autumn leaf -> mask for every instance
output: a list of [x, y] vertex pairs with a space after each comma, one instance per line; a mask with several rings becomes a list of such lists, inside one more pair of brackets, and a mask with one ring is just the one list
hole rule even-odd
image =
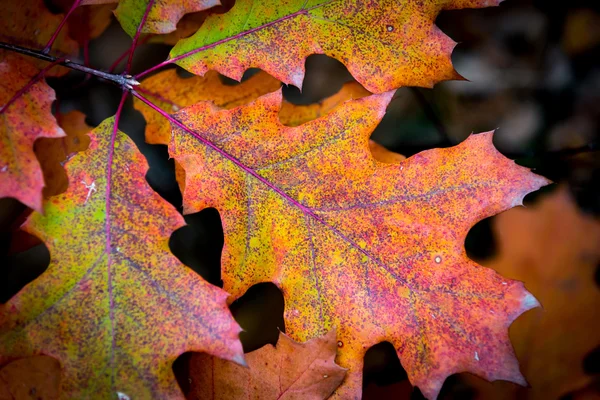
[[[203, 77], [180, 78], [176, 71], [172, 69], [155, 75], [143, 81], [141, 88], [136, 88], [164, 110], [175, 112], [185, 107], [207, 99], [224, 108], [232, 108], [252, 101], [264, 94], [275, 91], [281, 86], [280, 82], [263, 72], [259, 72], [240, 84], [233, 86], [223, 84], [219, 78], [219, 74], [213, 71], [208, 73]], [[171, 128], [168, 120], [158, 114], [135, 97], [133, 106], [142, 113], [146, 121], [146, 142], [153, 144], [168, 144], [171, 136]]]
[[[220, 4], [219, 0], [171, 0], [167, 2], [161, 1], [154, 1], [141, 30], [142, 33], [150, 33], [163, 34], [175, 31], [177, 23], [185, 14], [204, 10]], [[120, 0], [117, 8], [115, 11], [115, 15], [126, 33], [133, 37], [141, 23], [151, 0]]]
[[460, 77], [453, 69], [450, 56], [455, 43], [433, 24], [440, 10], [470, 7], [481, 7], [499, 4], [500, 0], [411, 0], [401, 3], [389, 0], [365, 2], [353, 0], [294, 0], [278, 1], [238, 0], [228, 13], [210, 16], [194, 35], [179, 42], [170, 53], [171, 61], [200, 76], [212, 69], [239, 81], [245, 70], [251, 67], [258, 67], [285, 83], [302, 88], [305, 58], [312, 54], [325, 54], [341, 61], [360, 84], [372, 92], [382, 92], [406, 85], [430, 87], [440, 81]]
[[498, 239], [499, 255], [489, 266], [505, 276], [523, 281], [528, 288], [540, 301], [544, 308], [530, 311], [519, 318], [511, 328], [511, 337], [524, 374], [530, 384], [531, 388], [517, 388], [511, 385], [493, 385], [477, 382], [482, 398], [492, 398], [492, 392], [498, 398], [557, 399], [592, 382], [592, 376], [586, 375], [583, 369], [583, 358], [600, 345], [598, 331], [600, 292], [593, 278], [600, 259], [600, 221], [580, 212], [565, 187], [544, 198], [540, 203], [529, 209], [516, 209], [499, 215], [494, 221], [493, 227]]
[[318, 103], [305, 105], [298, 105], [285, 101], [282, 104], [279, 117], [283, 124], [289, 126], [298, 126], [306, 122], [311, 121], [327, 114], [335, 108], [346, 101], [353, 99], [358, 99], [372, 94], [356, 82], [346, 82], [338, 92]]
[[[43, 0], [21, 0], [15, 1], [11, 0], [2, 2], [2, 24], [0, 24], [0, 41], [7, 42], [28, 47], [35, 49], [43, 49], [51, 38], [63, 18], [60, 14], [55, 15], [49, 12], [46, 7]], [[77, 42], [67, 36], [66, 31], [60, 31], [52, 48], [61, 55], [67, 55], [76, 54], [78, 47]], [[59, 76], [68, 73], [67, 68], [57, 67], [51, 70], [47, 75]], [[40, 69], [46, 66], [47, 62], [36, 60], [32, 62]]]
[[274, 399], [327, 399], [344, 379], [345, 370], [334, 363], [337, 347], [335, 329], [323, 336], [313, 339], [305, 343], [297, 343], [281, 332], [276, 347], [269, 344], [246, 355], [248, 368], [202, 353], [194, 353], [189, 362], [190, 388], [187, 398], [208, 400], [223, 399], [244, 399], [248, 398], [265, 400]]
[[191, 270], [183, 266], [169, 251], [168, 242], [171, 233], [185, 223], [179, 213], [149, 187], [145, 179], [147, 164], [130, 139], [114, 129], [114, 118], [109, 118], [91, 132], [89, 150], [76, 156], [67, 163], [69, 187], [66, 193], [52, 198], [44, 206], [45, 215], [33, 214], [24, 229], [44, 240], [52, 259], [47, 271], [28, 285], [0, 309], [0, 353], [4, 360], [44, 353], [59, 360], [63, 368], [62, 394], [63, 398], [114, 398], [123, 394], [133, 399], [182, 397], [170, 366], [177, 356], [186, 351], [203, 351], [226, 359], [243, 362], [242, 346], [238, 338], [239, 329], [226, 305], [227, 293], [207, 283]]
[[[73, 10], [66, 23], [67, 24], [69, 37], [77, 41], [80, 46], [84, 46], [89, 41], [96, 38], [102, 34], [110, 24], [115, 6], [116, 0], [81, 0], [77, 8]], [[49, 0], [51, 5], [62, 12], [67, 14], [73, 5], [74, 0]]]
[[[229, 109], [248, 103], [267, 93], [275, 91], [281, 86], [279, 81], [264, 72], [260, 71], [241, 84], [232, 86], [223, 84], [216, 71], [210, 71], [202, 77], [181, 78], [175, 70], [168, 70], [157, 74], [143, 81], [143, 85], [137, 89], [162, 109], [174, 112], [200, 101], [210, 101], [222, 108]], [[348, 82], [335, 94], [316, 104], [298, 105], [284, 101], [279, 115], [282, 124], [290, 126], [297, 126], [325, 115], [347, 100], [360, 98], [371, 94], [356, 82]], [[141, 112], [146, 121], [146, 128], [145, 132], [146, 142], [153, 144], [168, 144], [171, 137], [171, 127], [169, 121], [157, 113], [137, 98], [134, 98], [134, 107]], [[391, 163], [403, 160], [406, 157], [391, 151], [371, 140], [369, 144], [373, 155], [379, 161]], [[186, 173], [177, 167], [178, 175], [182, 176]]]
[[491, 380], [502, 379], [524, 384], [508, 336], [508, 327], [519, 314], [539, 304], [520, 282], [508, 280], [468, 259], [463, 246], [467, 232], [478, 221], [521, 203], [524, 196], [548, 182], [495, 151], [491, 133], [474, 135], [458, 146], [423, 152], [397, 164], [383, 164], [373, 159], [368, 147], [368, 138], [384, 114], [391, 92], [344, 103], [326, 116], [297, 127], [286, 127], [279, 122], [280, 91], [262, 97], [248, 106], [223, 111], [207, 102], [187, 107], [172, 117], [174, 129], [169, 152], [185, 170], [184, 211], [189, 214], [211, 206], [218, 209], [222, 218], [225, 241], [222, 258], [224, 288], [237, 298], [255, 283], [273, 281], [284, 292], [286, 329], [292, 339], [304, 342], [337, 326], [339, 343], [338, 364], [350, 370], [346, 382], [336, 393], [338, 398], [360, 398], [363, 356], [368, 347], [385, 340], [394, 345], [412, 383], [418, 386], [427, 398], [435, 398], [446, 376], [466, 370]]
[[0, 126], [0, 197], [12, 197], [31, 208], [41, 211], [42, 203], [42, 190], [44, 183], [42, 172], [33, 150], [34, 142], [40, 137], [59, 138], [65, 135], [51, 112], [51, 105], [55, 98], [55, 92], [43, 81], [37, 81], [11, 102], [12, 98], [25, 88], [29, 81], [38, 75], [38, 69], [27, 61], [21, 56], [6, 52], [0, 52], [1, 57], [0, 66], [0, 113], [3, 117], [3, 122]]
[[[349, 100], [361, 98], [372, 94], [356, 82], [352, 81], [344, 84], [338, 92], [318, 103], [305, 105], [297, 105], [283, 100], [279, 116], [280, 121], [287, 126], [298, 126], [309, 121], [325, 116], [341, 104]], [[390, 151], [383, 146], [372, 140], [369, 140], [369, 147], [372, 155], [376, 160], [386, 163], [393, 163], [401, 161], [405, 159], [403, 155]]]
[[0, 370], [0, 400], [23, 400], [27, 399], [36, 400], [40, 399], [47, 400], [55, 400], [59, 399], [60, 390], [59, 392], [61, 374], [60, 363], [51, 357], [45, 356], [35, 356], [17, 360], [12, 362], [5, 366]]
[[66, 134], [66, 137], [56, 138], [42, 138], [36, 141], [34, 147], [35, 153], [43, 171], [45, 186], [43, 191], [44, 197], [49, 197], [62, 193], [67, 189], [68, 183], [68, 179], [66, 173], [62, 164], [71, 156], [75, 153], [86, 150], [89, 144], [89, 138], [87, 134], [92, 128], [85, 123], [86, 116], [82, 113], [78, 111], [72, 111], [68, 113], [60, 116], [59, 124]]

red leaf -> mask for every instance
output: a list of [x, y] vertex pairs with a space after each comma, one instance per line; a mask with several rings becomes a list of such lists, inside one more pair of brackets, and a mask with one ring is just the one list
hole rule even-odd
[[[13, 53], [1, 52], [2, 58], [0, 62], [0, 114], [4, 118], [0, 128], [0, 197], [13, 197], [29, 207], [41, 212], [42, 190], [44, 183], [42, 172], [33, 150], [34, 142], [39, 138], [58, 138], [65, 135], [51, 112], [51, 105], [55, 98], [54, 92], [43, 80], [35, 82], [28, 89], [26, 85], [38, 74], [39, 70], [22, 57]], [[18, 95], [23, 88], [23, 93]]]

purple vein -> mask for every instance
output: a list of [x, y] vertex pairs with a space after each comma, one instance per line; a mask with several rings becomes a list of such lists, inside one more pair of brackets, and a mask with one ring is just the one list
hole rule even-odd
[[180, 108], [182, 107], [178, 104], [164, 97], [157, 93], [148, 90], [141, 87], [137, 87], [136, 90], [141, 93], [145, 94], [145, 95], [153, 97], [160, 101], [171, 105]]
[[56, 60], [49, 64], [36, 74], [29, 82], [13, 95], [13, 96], [0, 110], [0, 114], [4, 113], [8, 108], [12, 104], [23, 95], [38, 81], [43, 78], [47, 71], [56, 65], [61, 63], [66, 59], [62, 58]]
[[135, 50], [136, 49], [141, 32], [146, 22], [149, 13], [154, 4], [155, 0], [150, 0], [146, 8], [139, 25], [135, 34], [130, 48], [127, 62], [124, 74], [128, 74], [131, 68], [132, 63]]
[[106, 215], [105, 230], [106, 241], [105, 250], [107, 257], [107, 274], [109, 302], [109, 308], [111, 331], [111, 354], [110, 358], [111, 372], [111, 384], [114, 388], [114, 361], [116, 344], [114, 320], [114, 301], [112, 279], [112, 270], [111, 266], [112, 260], [111, 254], [112, 250], [111, 241], [111, 197], [112, 167], [116, 137], [118, 130], [118, 126], [123, 106], [128, 94], [126, 90], [124, 90], [114, 118], [114, 123], [109, 146], [106, 175], [107, 178], [105, 196], [105, 211]]
[[269, 27], [284, 21], [295, 17], [299, 15], [307, 15], [310, 10], [318, 8], [326, 5], [336, 0], [329, 0], [322, 4], [305, 9], [303, 8], [293, 13], [269, 22], [251, 29], [217, 41], [213, 43], [200, 47], [178, 56], [164, 61], [135, 76], [136, 80], [154, 71], [172, 63], [173, 63], [197, 53], [204, 51], [230, 41], [238, 39], [245, 36]]
[[62, 20], [50, 39], [42, 51], [44, 53], [48, 53], [59, 34], [62, 29], [67, 21], [67, 20], [74, 10], [78, 7], [82, 0], [76, 0]]
[[391, 270], [380, 260], [375, 257], [359, 245], [352, 239], [317, 215], [310, 209], [291, 197], [281, 189], [260, 175], [255, 171], [243, 163], [237, 158], [223, 150], [210, 141], [206, 139], [160, 108], [132, 89], [132, 94], [172, 123], [191, 135], [206, 146], [212, 149], [233, 163], [245, 172], [255, 178], [282, 197], [291, 204], [299, 209], [306, 215], [311, 217], [328, 228], [362, 254], [379, 266], [385, 270], [396, 279], [412, 289], [414, 289], [406, 280]]

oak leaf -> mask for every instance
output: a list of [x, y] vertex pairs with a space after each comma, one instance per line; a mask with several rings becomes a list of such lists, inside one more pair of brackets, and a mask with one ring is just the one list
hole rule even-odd
[[109, 118], [91, 132], [89, 150], [76, 156], [67, 163], [69, 187], [65, 193], [50, 199], [45, 205], [45, 215], [33, 214], [25, 225], [26, 231], [41, 238], [49, 248], [51, 259], [49, 269], [0, 308], [0, 354], [3, 361], [43, 353], [59, 360], [63, 368], [62, 398], [113, 398], [123, 395], [136, 399], [182, 397], [171, 367], [177, 356], [186, 351], [204, 351], [223, 358], [243, 362], [243, 352], [238, 337], [240, 330], [226, 306], [227, 293], [209, 284], [179, 262], [169, 251], [168, 242], [171, 232], [185, 224], [181, 215], [149, 187], [145, 179], [148, 164], [130, 139], [114, 127], [114, 118]]
[[530, 311], [519, 318], [511, 328], [511, 337], [524, 374], [531, 386], [527, 388], [518, 388], [511, 385], [492, 385], [481, 382], [475, 382], [483, 398], [557, 399], [592, 382], [593, 377], [583, 371], [583, 360], [587, 354], [600, 346], [600, 336], [598, 332], [600, 317], [600, 293], [594, 279], [597, 266], [600, 261], [600, 221], [580, 212], [566, 188], [561, 188], [547, 197], [530, 209], [514, 209], [496, 217], [493, 227], [497, 237], [500, 255], [488, 265], [507, 277], [523, 281], [531, 292], [540, 300], [544, 308]]
[[[264, 94], [277, 90], [281, 85], [279, 81], [263, 72], [259, 72], [240, 84], [232, 86], [223, 84], [217, 72], [211, 71], [202, 77], [195, 76], [188, 78], [179, 77], [176, 70], [171, 69], [157, 74], [143, 81], [141, 87], [136, 89], [143, 93], [152, 101], [164, 110], [175, 112], [180, 109], [198, 102], [208, 100], [223, 108], [232, 108], [252, 101]], [[142, 113], [146, 121], [145, 137], [147, 142], [153, 144], [168, 144], [171, 136], [171, 128], [168, 120], [164, 118], [151, 109], [138, 99], [134, 97], [134, 107]]]
[[60, 391], [61, 367], [59, 362], [51, 357], [45, 356], [34, 356], [16, 360], [3, 367], [0, 371], [0, 400], [24, 400], [28, 399], [35, 400], [41, 399], [46, 400], [55, 400], [59, 399]]
[[[35, 49], [43, 49], [46, 45], [58, 27], [64, 16], [59, 14], [55, 15], [49, 12], [43, 0], [11, 0], [2, 2], [2, 22], [0, 26], [0, 41], [7, 42]], [[61, 55], [67, 55], [76, 54], [78, 47], [77, 42], [70, 38], [65, 31], [61, 31], [58, 35], [52, 48]], [[61, 67], [55, 67], [45, 75], [59, 76], [67, 73], [68, 69]], [[47, 62], [34, 59], [33, 63], [40, 69], [46, 66]]]
[[[116, 1], [108, 0], [92, 1], [94, 0], [83, 0], [75, 10], [73, 10], [66, 23], [68, 28], [68, 33], [71, 38], [78, 42], [80, 46], [85, 46], [87, 42], [100, 36], [106, 29], [109, 25], [111, 21]], [[52, 6], [64, 13], [68, 13], [73, 5], [74, 0], [49, 0]]]
[[467, 232], [477, 221], [521, 203], [524, 196], [548, 181], [507, 159], [493, 148], [491, 133], [474, 135], [458, 146], [424, 152], [396, 164], [383, 164], [373, 159], [368, 146], [369, 136], [384, 114], [392, 93], [376, 95], [345, 103], [324, 117], [296, 127], [286, 127], [278, 120], [282, 94], [277, 91], [243, 107], [222, 111], [210, 103], [199, 103], [175, 113], [170, 153], [185, 171], [184, 211], [190, 213], [214, 206], [222, 217], [225, 242], [222, 258], [224, 288], [238, 298], [254, 283], [272, 281], [281, 288], [285, 301], [286, 330], [292, 339], [304, 342], [337, 326], [339, 343], [338, 364], [350, 370], [346, 383], [335, 392], [339, 398], [360, 398], [363, 356], [368, 347], [385, 340], [394, 345], [409, 378], [429, 398], [435, 398], [446, 376], [466, 370], [491, 380], [502, 379], [524, 384], [508, 336], [508, 327], [519, 314], [539, 304], [520, 282], [508, 280], [468, 259], [463, 246]]
[[[280, 121], [287, 126], [298, 126], [309, 121], [319, 118], [326, 115], [341, 104], [349, 100], [361, 98], [372, 94], [357, 83], [352, 81], [344, 84], [338, 92], [316, 104], [298, 105], [285, 101], [282, 104], [279, 116]], [[395, 163], [403, 160], [407, 157], [391, 151], [374, 141], [369, 139], [369, 147], [372, 155], [376, 160], [386, 163]]]
[[3, 121], [0, 127], [0, 197], [13, 197], [27, 206], [41, 212], [42, 202], [42, 189], [44, 185], [43, 175], [33, 149], [35, 140], [42, 137], [53, 138], [59, 138], [65, 135], [51, 112], [51, 106], [55, 98], [55, 93], [43, 80], [35, 82], [11, 103], [11, 99], [21, 91], [38, 74], [39, 70], [22, 57], [12, 53], [0, 52], [2, 59], [0, 63], [0, 113]]
[[276, 347], [269, 344], [246, 355], [248, 368], [202, 353], [194, 353], [189, 361], [190, 389], [186, 397], [192, 399], [214, 400], [219, 399], [259, 399], [263, 400], [276, 399], [327, 399], [343, 381], [346, 371], [334, 362], [337, 346], [334, 329], [322, 337], [315, 338], [305, 343], [297, 343], [281, 332]]
[[177, 43], [170, 54], [170, 58], [184, 68], [198, 75], [204, 75], [211, 68], [238, 81], [249, 67], [258, 67], [285, 83], [302, 88], [305, 58], [312, 54], [325, 54], [341, 61], [360, 84], [372, 92], [382, 92], [406, 85], [430, 87], [439, 81], [461, 77], [453, 69], [450, 56], [455, 43], [434, 25], [435, 18], [441, 10], [497, 5], [501, 0], [409, 0], [401, 3], [389, 0], [378, 0], [367, 2], [352, 0], [267, 0], [238, 0], [228, 13], [209, 16], [196, 34]]
[[[142, 86], [136, 89], [162, 109], [174, 112], [200, 101], [210, 101], [222, 108], [229, 109], [248, 103], [267, 93], [275, 91], [281, 86], [279, 81], [264, 72], [260, 71], [238, 85], [224, 85], [216, 71], [210, 71], [202, 77], [181, 78], [175, 70], [167, 70], [144, 80]], [[297, 126], [325, 115], [345, 101], [360, 98], [371, 94], [357, 82], [348, 82], [335, 94], [316, 104], [298, 105], [284, 101], [279, 115], [282, 124], [290, 126]], [[146, 128], [145, 132], [146, 142], [153, 144], [168, 144], [171, 136], [171, 127], [168, 121], [138, 99], [134, 98], [134, 107], [141, 112], [146, 121]], [[372, 140], [369, 143], [373, 156], [379, 161], [391, 163], [403, 160], [405, 156], [390, 151]], [[185, 172], [176, 166], [178, 176], [183, 177]], [[179, 183], [184, 184], [182, 177]]]
[[[165, 34], [176, 30], [177, 22], [186, 14], [208, 9], [220, 4], [219, 0], [171, 0], [167, 2], [163, 1], [154, 1], [143, 25], [141, 31], [143, 33]], [[120, 0], [118, 5], [115, 11], [115, 15], [125, 32], [132, 37], [135, 35], [137, 30], [140, 25], [148, 7], [150, 0]]]
[[36, 141], [34, 145], [34, 150], [43, 172], [45, 186], [43, 191], [44, 197], [49, 197], [62, 193], [67, 189], [68, 183], [68, 178], [64, 169], [63, 164], [75, 153], [86, 150], [89, 144], [89, 137], [87, 134], [92, 128], [85, 123], [86, 115], [78, 111], [72, 111], [59, 117], [59, 124], [66, 134], [66, 137], [56, 138], [42, 138]]

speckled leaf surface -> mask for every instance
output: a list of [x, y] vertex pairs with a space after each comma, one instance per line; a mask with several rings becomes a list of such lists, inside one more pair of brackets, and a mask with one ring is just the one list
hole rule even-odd
[[191, 400], [218, 400], [241, 399], [281, 400], [304, 399], [320, 400], [328, 398], [343, 380], [346, 371], [335, 363], [337, 343], [334, 329], [322, 337], [318, 337], [304, 343], [297, 343], [281, 332], [276, 346], [267, 345], [246, 355], [248, 368], [201, 353], [193, 354], [189, 362], [190, 389], [186, 397]]
[[391, 92], [344, 103], [325, 117], [297, 127], [285, 127], [278, 119], [282, 93], [274, 92], [245, 107], [222, 111], [209, 103], [200, 103], [179, 111], [169, 152], [185, 170], [184, 210], [189, 213], [213, 206], [221, 213], [225, 239], [222, 261], [224, 288], [235, 296], [241, 296], [253, 283], [275, 281], [284, 294], [286, 330], [293, 340], [305, 341], [337, 327], [339, 344], [338, 364], [350, 370], [345, 383], [335, 393], [338, 398], [359, 398], [361, 393], [363, 356], [369, 347], [382, 341], [392, 342], [409, 377], [429, 399], [435, 398], [446, 376], [468, 370], [489, 380], [504, 379], [524, 384], [508, 336], [508, 327], [519, 314], [539, 304], [520, 282], [509, 280], [467, 258], [463, 243], [469, 229], [479, 220], [522, 203], [523, 196], [548, 182], [503, 156], [492, 146], [492, 133], [473, 135], [456, 147], [423, 152], [396, 164], [383, 164], [373, 159], [368, 147], [369, 136], [385, 113]]
[[[0, 309], [0, 353], [2, 360], [38, 354], [49, 355], [59, 360], [63, 368], [62, 397], [114, 399], [121, 393], [133, 399], [155, 398], [160, 399], [183, 398], [170, 366], [177, 356], [186, 351], [201, 351], [242, 363], [243, 355], [238, 336], [240, 329], [226, 306], [227, 293], [209, 284], [179, 262], [169, 251], [168, 242], [171, 232], [185, 224], [180, 214], [149, 187], [145, 179], [148, 164], [127, 136], [117, 131], [112, 157], [113, 118], [109, 118], [92, 131], [88, 150], [75, 156], [67, 164], [69, 187], [65, 193], [50, 199], [44, 206], [45, 215], [34, 214], [25, 225], [27, 231], [41, 238], [49, 248], [51, 261], [47, 271], [27, 286]], [[114, 156], [111, 169], [108, 162]]]
[[35, 140], [42, 137], [53, 138], [59, 138], [65, 135], [51, 112], [51, 105], [55, 98], [55, 93], [43, 80], [35, 83], [12, 103], [7, 103], [40, 71], [23, 57], [15, 54], [0, 51], [0, 111], [0, 116], [2, 120], [0, 124], [0, 197], [13, 197], [29, 207], [40, 211], [42, 202], [42, 190], [44, 186], [43, 174], [33, 149]]
[[[277, 90], [281, 85], [279, 81], [263, 72], [259, 72], [240, 84], [233, 86], [223, 84], [217, 72], [211, 71], [202, 77], [180, 78], [175, 70], [167, 70], [144, 80], [139, 90], [152, 101], [164, 110], [174, 113], [180, 109], [198, 102], [208, 100], [223, 108], [232, 108], [252, 101], [264, 94]], [[134, 107], [140, 111], [146, 120], [146, 142], [154, 144], [168, 144], [171, 136], [171, 128], [168, 120], [155, 112], [138, 99], [134, 97]]]
[[85, 123], [85, 115], [78, 111], [72, 111], [59, 117], [59, 124], [66, 134], [66, 137], [56, 138], [42, 138], [36, 141], [34, 145], [34, 150], [42, 169], [45, 185], [43, 192], [45, 197], [53, 196], [62, 193], [67, 189], [68, 183], [68, 179], [63, 164], [72, 156], [76, 153], [86, 150], [89, 144], [89, 137], [87, 134], [93, 129]]
[[372, 94], [356, 82], [347, 82], [342, 86], [338, 92], [318, 103], [305, 105], [298, 105], [285, 101], [282, 104], [279, 117], [283, 124], [289, 126], [297, 126], [309, 121], [319, 118], [327, 114], [335, 108], [346, 101], [353, 99], [358, 99]]
[[[1, 6], [2, 18], [0, 25], [0, 41], [6, 42], [40, 50], [45, 46], [59, 25], [64, 16], [60, 14], [52, 14], [46, 7], [43, 0], [12, 0], [3, 2]], [[60, 32], [52, 48], [52, 53], [59, 55], [72, 55], [77, 53], [78, 45], [76, 41], [68, 37], [66, 30]], [[64, 75], [69, 71], [65, 68], [55, 66], [48, 75]], [[40, 69], [46, 66], [47, 62], [36, 60], [31, 61]]]
[[[176, 30], [177, 23], [186, 13], [190, 13], [208, 9], [220, 4], [219, 0], [171, 0], [167, 1], [159, 0], [154, 0], [141, 31], [143, 33], [165, 34]], [[115, 15], [126, 33], [133, 37], [139, 26], [151, 0], [120, 0], [116, 10]]]
[[171, 52], [170, 57], [179, 59], [176, 63], [199, 76], [212, 69], [239, 81], [245, 70], [251, 67], [258, 67], [285, 83], [301, 88], [304, 75], [305, 58], [312, 54], [325, 54], [341, 61], [360, 84], [372, 92], [382, 92], [406, 85], [430, 87], [440, 81], [460, 77], [453, 69], [450, 56], [455, 43], [433, 24], [440, 10], [497, 5], [501, 0], [407, 0], [400, 3], [394, 0], [375, 0], [367, 2], [359, 0], [238, 0], [227, 14], [210, 16], [195, 35], [179, 42]]

